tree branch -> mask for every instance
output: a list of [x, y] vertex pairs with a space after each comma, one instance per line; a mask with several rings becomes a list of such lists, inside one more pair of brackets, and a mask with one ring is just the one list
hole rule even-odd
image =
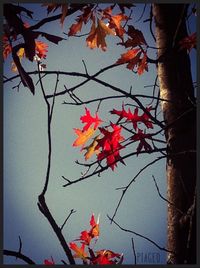
[[164, 251], [175, 254], [175, 253], [169, 250], [164, 247], [159, 246], [158, 244], [151, 239], [143, 235], [131, 230], [127, 229], [124, 228], [120, 226], [117, 222], [112, 219], [111, 219], [109, 215], [106, 216], [112, 221], [110, 222], [114, 222], [115, 225], [119, 227], [122, 231], [128, 232], [140, 237], [141, 238], [145, 239], [146, 240], [155, 246], [159, 249], [163, 251]]
[[3, 252], [4, 255], [8, 256], [12, 256], [18, 258], [22, 260], [28, 264], [32, 265], [36, 264], [33, 260], [28, 257], [20, 252], [13, 251], [4, 249]]

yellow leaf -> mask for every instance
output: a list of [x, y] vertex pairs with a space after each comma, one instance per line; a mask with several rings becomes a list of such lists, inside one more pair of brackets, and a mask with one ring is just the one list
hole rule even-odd
[[77, 129], [75, 128], [74, 130], [75, 132], [78, 136], [78, 138], [74, 141], [73, 146], [76, 147], [74, 146], [79, 146], [83, 145], [91, 138], [95, 131], [96, 130], [92, 127], [91, 126], [88, 130], [84, 131], [80, 130], [82, 129]]
[[[24, 48], [20, 48], [17, 53], [18, 56], [20, 61], [21, 61], [21, 60], [25, 55]], [[13, 60], [11, 63], [11, 69], [13, 72], [17, 72], [17, 68]]]
[[85, 159], [86, 160], [87, 160], [92, 157], [93, 154], [97, 154], [101, 151], [98, 149], [96, 149], [97, 144], [98, 146], [98, 141], [97, 141], [99, 136], [99, 135], [95, 137], [93, 142], [88, 146], [83, 149], [86, 149], [87, 150], [85, 154], [84, 153]]

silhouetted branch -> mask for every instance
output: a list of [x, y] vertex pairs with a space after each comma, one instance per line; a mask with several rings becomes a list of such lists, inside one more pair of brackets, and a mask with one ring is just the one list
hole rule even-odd
[[131, 233], [137, 236], [146, 240], [155, 246], [160, 250], [168, 252], [175, 254], [175, 253], [169, 250], [164, 247], [162, 247], [156, 243], [156, 242], [149, 238], [143, 235], [131, 230], [127, 229], [124, 228], [120, 226], [117, 222], [112, 219], [111, 219], [109, 215], [106, 216], [112, 221], [110, 222], [115, 222], [113, 223], [117, 226], [123, 231]]
[[186, 213], [183, 212], [172, 203], [167, 199], [161, 195], [159, 188], [154, 176], [152, 175], [153, 180], [155, 184], [158, 194], [160, 197], [162, 199], [170, 205], [172, 206], [183, 215], [184, 214]]
[[28, 264], [33, 265], [37, 264], [31, 259], [25, 255], [19, 252], [8, 250], [4, 249], [3, 252], [4, 255], [7, 256], [12, 256], [22, 260]]
[[134, 257], [134, 263], [136, 266], [137, 262], [136, 254], [134, 242], [133, 238], [131, 238], [132, 244], [133, 253]]
[[120, 205], [123, 199], [126, 192], [129, 188], [134, 181], [135, 183], [136, 178], [146, 169], [150, 166], [162, 159], [167, 157], [165, 156], [161, 156], [157, 158], [146, 165], [137, 173], [129, 183], [128, 185], [120, 188], [117, 188], [117, 190], [122, 189], [122, 194], [119, 200], [113, 215], [112, 217], [112, 221], [114, 219], [116, 215]]
[[64, 226], [72, 214], [76, 212], [74, 209], [71, 209], [70, 213], [69, 214], [66, 219], [62, 225], [60, 229], [62, 230]]
[[50, 224], [60, 243], [68, 259], [70, 264], [75, 264], [75, 262], [73, 256], [69, 247], [62, 233], [62, 231], [60, 227], [58, 226], [49, 209], [46, 203], [45, 198], [43, 194], [40, 194], [38, 198], [38, 205], [39, 209], [41, 212], [46, 218]]

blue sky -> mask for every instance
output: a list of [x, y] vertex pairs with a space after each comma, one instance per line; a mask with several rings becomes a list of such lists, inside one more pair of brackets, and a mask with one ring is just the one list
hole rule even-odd
[[[38, 209], [37, 204], [37, 197], [43, 187], [47, 162], [47, 134], [46, 109], [39, 84], [36, 88], [36, 93], [33, 97], [28, 89], [21, 86], [18, 92], [12, 88], [19, 80], [12, 83], [5, 83], [4, 88], [4, 248], [17, 251], [19, 247], [19, 234], [23, 243], [23, 253], [31, 258], [38, 264], [42, 264], [44, 260], [52, 256], [57, 264], [61, 264], [61, 259], [65, 259], [64, 253], [48, 223]], [[79, 148], [73, 148], [72, 144], [76, 137], [72, 128], [81, 128], [80, 117], [85, 111], [83, 106], [76, 106], [64, 105], [62, 101], [71, 101], [70, 96], [63, 95], [56, 98], [52, 124], [52, 161], [49, 186], [46, 196], [47, 203], [58, 224], [62, 225], [71, 209], [77, 210], [71, 217], [64, 228], [64, 234], [68, 243], [77, 238], [82, 230], [88, 229], [91, 214], [100, 215], [100, 228], [101, 234], [95, 249], [106, 248], [124, 254], [124, 264], [134, 264], [134, 257], [130, 238], [134, 239], [136, 253], [138, 254], [138, 264], [143, 263], [140, 256], [150, 253], [160, 254], [160, 263], [165, 263], [165, 252], [160, 251], [147, 241], [123, 231], [113, 224], [111, 225], [106, 215], [112, 216], [122, 192], [114, 189], [127, 185], [138, 171], [159, 155], [144, 155], [127, 159], [125, 167], [119, 163], [114, 173], [110, 168], [99, 177], [95, 176], [66, 188], [61, 187], [64, 183], [62, 176], [72, 179], [78, 178], [84, 169], [75, 163], [78, 158], [79, 162], [84, 160]], [[163, 247], [166, 243], [166, 203], [159, 197], [152, 179], [154, 174], [162, 194], [166, 196], [165, 160], [161, 160], [144, 172], [128, 190], [122, 202], [115, 219], [122, 227], [132, 230], [148, 237]], [[97, 49], [93, 50], [86, 47], [85, 38], [70, 37], [56, 45], [49, 44], [47, 59], [43, 61], [49, 70], [85, 72], [82, 60], [86, 62], [88, 73], [93, 74], [102, 68], [115, 62], [125, 50], [120, 46], [115, 45], [116, 41], [111, 37], [107, 38], [108, 49], [105, 53]], [[99, 78], [127, 91], [132, 87], [134, 93], [151, 95], [152, 89], [145, 86], [154, 84], [155, 76], [155, 66], [149, 66], [149, 71], [140, 77], [122, 66], [103, 73]], [[77, 96], [82, 99], [90, 99], [105, 95], [116, 95], [111, 90], [93, 82], [89, 82], [77, 91]], [[116, 121], [116, 117], [109, 114], [109, 110], [121, 108], [123, 99], [116, 99], [102, 103], [99, 110], [99, 116], [105, 121]], [[50, 24], [41, 29], [49, 33], [64, 36], [62, 32], [67, 32], [74, 20], [73, 16], [66, 19], [63, 30], [58, 22]], [[71, 87], [81, 81], [78, 77], [60, 76], [58, 91], [64, 90], [64, 85]], [[133, 25], [142, 31], [149, 44], [154, 45], [147, 26], [143, 20]], [[23, 4], [27, 8], [35, 11], [36, 19], [40, 19], [47, 12], [38, 4]], [[49, 93], [54, 90], [56, 75], [44, 77], [45, 92]], [[144, 5], [139, 4], [133, 10], [133, 24], [140, 16]], [[8, 77], [13, 76], [10, 70], [10, 58], [4, 63], [4, 74]], [[24, 262], [11, 257], [5, 257], [4, 264], [19, 264]], [[23, 60], [22, 63], [27, 70], [36, 70], [36, 64]], [[93, 115], [96, 110], [98, 104], [94, 103], [87, 106]], [[194, 55], [192, 51], [192, 64], [194, 81], [196, 76]], [[152, 50], [148, 55], [153, 57], [156, 51]], [[144, 18], [148, 17], [149, 8], [147, 8]], [[35, 82], [39, 78], [32, 76]], [[145, 100], [145, 104], [149, 104], [149, 100]], [[39, 40], [46, 41], [40, 37]]]

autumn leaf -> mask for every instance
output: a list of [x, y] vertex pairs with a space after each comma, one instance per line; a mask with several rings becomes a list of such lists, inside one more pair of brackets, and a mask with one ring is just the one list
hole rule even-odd
[[145, 52], [144, 52], [142, 53], [144, 54], [142, 59], [140, 59], [142, 60], [138, 62], [138, 66], [137, 71], [138, 75], [139, 75], [143, 74], [145, 70], [148, 71], [147, 55]]
[[109, 19], [109, 24], [108, 24], [110, 28], [115, 30], [115, 35], [120, 36], [118, 37], [122, 38], [125, 32], [125, 31], [121, 24], [123, 20], [124, 21], [128, 20], [128, 17], [124, 14], [122, 13], [114, 15], [111, 14], [112, 10], [111, 8], [111, 12], [109, 9], [109, 12], [104, 11], [104, 17], [108, 19]]
[[136, 150], [137, 150], [137, 156], [144, 147], [144, 151], [151, 152], [152, 148], [151, 149], [150, 143], [149, 145], [145, 139], [151, 139], [152, 137], [152, 135], [150, 134], [143, 133], [143, 130], [139, 129], [138, 128], [138, 132], [132, 136], [131, 140], [138, 141], [140, 141], [138, 146]]
[[125, 164], [119, 153], [120, 150], [124, 148], [119, 142], [124, 140], [124, 138], [120, 133], [122, 129], [122, 127], [116, 125], [112, 123], [111, 122], [111, 127], [114, 129], [111, 132], [104, 128], [99, 128], [99, 129], [104, 136], [103, 138], [99, 139], [98, 140], [98, 144], [96, 148], [98, 149], [101, 148], [101, 152], [98, 155], [98, 160], [101, 161], [106, 158], [107, 164], [114, 172], [114, 168], [117, 167], [117, 162], [119, 161], [124, 164]]
[[99, 215], [96, 222], [94, 215], [95, 214], [92, 214], [90, 222], [91, 229], [90, 229], [89, 233], [92, 238], [99, 237]]
[[85, 109], [86, 113], [85, 115], [80, 117], [80, 119], [82, 123], [86, 123], [86, 124], [83, 129], [84, 131], [88, 130], [89, 127], [93, 124], [94, 124], [94, 129], [96, 129], [99, 125], [102, 121], [103, 122], [98, 116], [96, 112], [95, 117], [92, 117], [90, 113], [90, 110], [86, 108]]
[[120, 259], [124, 256], [118, 253], [116, 253], [110, 250], [106, 250], [102, 249], [104, 250], [100, 250], [96, 252], [97, 256], [96, 258], [92, 260], [93, 264], [105, 265], [106, 264], [117, 264], [118, 262], [119, 261], [116, 259]]
[[91, 227], [89, 231], [86, 230], [82, 231], [80, 236], [79, 239], [74, 240], [77, 241], [81, 241], [81, 243], [85, 243], [84, 244], [89, 246], [92, 239], [94, 238], [98, 238], [99, 236], [99, 215], [96, 222], [95, 218], [93, 213], [90, 220], [90, 225]]
[[69, 243], [71, 249], [75, 252], [74, 257], [75, 258], [80, 258], [84, 260], [86, 260], [87, 256], [88, 256], [86, 252], [85, 251], [85, 245], [86, 244], [82, 243], [81, 247], [78, 247], [76, 243], [70, 242], [72, 243]]
[[91, 127], [89, 128], [85, 131], [84, 131], [80, 129], [74, 128], [75, 133], [79, 136], [78, 137], [74, 142], [72, 146], [76, 147], [77, 146], [84, 146], [84, 145], [93, 135], [95, 131], [95, 129]]
[[194, 48], [196, 49], [197, 41], [197, 36], [196, 32], [194, 33], [193, 33], [190, 35], [184, 38], [180, 41], [179, 42], [180, 48], [183, 49], [187, 49], [189, 53], [191, 49]]
[[[120, 64], [127, 63], [134, 60], [139, 52], [140, 52], [140, 49], [136, 48], [138, 49], [133, 49], [129, 50], [126, 52], [120, 55], [122, 56], [117, 60], [116, 64]], [[135, 66], [136, 65], [139, 59], [137, 57], [137, 61], [135, 62]]]
[[135, 29], [134, 26], [130, 25], [128, 25], [128, 29], [127, 33], [135, 43], [136, 44], [138, 45], [136, 46], [143, 45], [147, 45], [146, 41], [143, 34], [140, 30]]
[[86, 37], [87, 46], [91, 48], [91, 49], [96, 48], [100, 48], [104, 51], [106, 51], [107, 45], [105, 39], [106, 36], [109, 35], [115, 35], [115, 32], [107, 26], [104, 24], [102, 20], [98, 19], [97, 24], [97, 28], [94, 19], [93, 21], [90, 32], [87, 38]]
[[63, 26], [64, 21], [67, 14], [68, 8], [68, 4], [64, 4], [50, 3], [46, 3], [42, 4], [42, 6], [46, 6], [47, 8], [47, 14], [51, 13], [49, 12], [54, 12], [59, 8], [61, 8], [61, 11], [62, 15], [60, 21], [61, 25]]
[[70, 29], [68, 33], [68, 36], [72, 36], [76, 34], [76, 33], [81, 31], [83, 22], [82, 18], [79, 18], [77, 22], [78, 23], [72, 24], [72, 27], [71, 25]]
[[51, 260], [45, 259], [44, 262], [45, 265], [55, 265], [55, 263], [52, 257], [51, 256]]
[[[21, 61], [21, 60], [25, 55], [25, 53], [24, 48], [20, 48], [17, 53], [18, 56], [20, 61]], [[11, 63], [11, 69], [13, 72], [17, 72], [18, 70], [15, 63], [14, 62], [13, 60]]]
[[45, 43], [41, 41], [35, 41], [36, 48], [36, 52], [37, 56], [41, 59], [44, 58], [45, 60], [46, 56], [47, 51], [48, 53], [47, 47], [48, 49], [48, 45]]
[[[139, 127], [136, 125], [140, 122], [144, 123], [147, 128], [153, 128], [153, 125], [148, 114], [144, 112], [142, 116], [138, 115], [138, 108], [136, 107], [133, 114], [130, 108], [126, 111], [123, 103], [122, 108], [122, 110], [118, 110], [114, 109], [109, 113], [117, 115], [119, 116], [118, 124], [122, 119], [125, 119], [125, 122], [132, 122], [133, 126], [135, 130]], [[146, 110], [148, 113], [152, 109], [151, 105], [150, 107], [147, 107]]]
[[97, 154], [100, 152], [98, 148], [97, 150], [96, 148], [98, 144], [97, 139], [99, 138], [99, 134], [98, 136], [96, 136], [91, 144], [86, 147], [82, 148], [86, 150], [86, 153], [84, 154], [86, 162], [90, 157], [91, 159], [92, 155]]
[[12, 51], [12, 49], [8, 41], [8, 40], [7, 36], [3, 35], [3, 59], [5, 60]]
[[83, 14], [80, 15], [76, 20], [77, 22], [73, 24], [72, 25], [70, 28], [69, 33], [68, 31], [68, 36], [72, 36], [76, 34], [76, 33], [81, 31], [83, 23], [85, 24], [87, 23], [89, 18], [90, 18], [92, 14], [91, 9], [93, 8], [89, 7], [85, 7], [83, 10]]

